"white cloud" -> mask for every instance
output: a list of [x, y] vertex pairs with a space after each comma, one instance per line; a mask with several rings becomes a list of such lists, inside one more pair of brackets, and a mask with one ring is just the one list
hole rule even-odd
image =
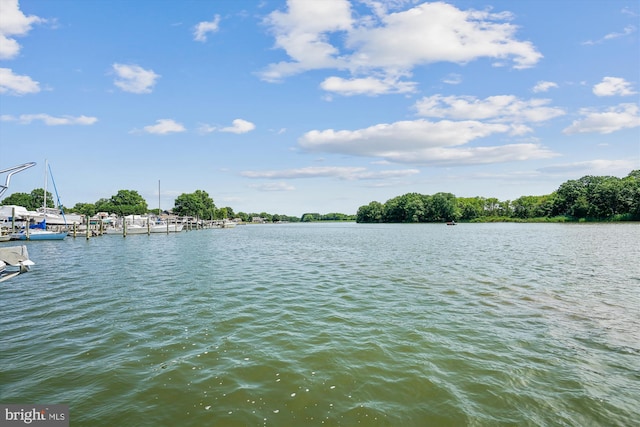
[[[529, 41], [518, 41], [515, 36], [517, 27], [507, 22], [512, 16], [508, 13], [497, 14], [470, 10], [464, 11], [443, 2], [425, 3], [401, 12], [389, 13], [387, 4], [371, 1], [365, 2], [377, 15], [353, 15], [348, 0], [317, 1], [289, 0], [287, 12], [275, 11], [265, 20], [275, 37], [275, 47], [285, 50], [291, 60], [270, 64], [260, 75], [266, 81], [277, 81], [294, 74], [317, 69], [338, 69], [351, 71], [351, 79], [334, 78], [323, 83], [325, 88], [349, 95], [361, 93], [386, 93], [379, 86], [381, 82], [399, 82], [399, 78], [409, 76], [413, 67], [436, 62], [450, 62], [464, 64], [480, 58], [490, 58], [502, 62], [510, 60], [517, 69], [530, 67], [536, 64], [542, 56]], [[399, 85], [391, 85], [397, 93]], [[406, 82], [411, 88], [416, 83]], [[368, 78], [373, 72], [376, 79]]]
[[13, 36], [25, 36], [32, 29], [32, 25], [45, 22], [45, 20], [34, 15], [26, 16], [19, 8], [18, 0], [0, 0], [0, 59], [5, 60], [15, 58], [19, 53], [21, 48], [19, 44]]
[[284, 182], [279, 182], [275, 183], [271, 183], [255, 184], [250, 185], [250, 187], [262, 191], [294, 191], [295, 187], [291, 185]]
[[57, 117], [46, 114], [24, 114], [16, 117], [9, 115], [3, 115], [1, 119], [3, 121], [14, 121], [23, 124], [30, 124], [35, 121], [40, 121], [46, 125], [50, 126], [67, 125], [92, 125], [98, 121], [97, 117], [81, 116], [63, 116]]
[[141, 94], [142, 93], [151, 93], [153, 87], [160, 76], [151, 70], [146, 70], [137, 65], [130, 65], [114, 63], [112, 67], [116, 74], [117, 78], [114, 82], [115, 85], [126, 92]]
[[250, 178], [275, 179], [325, 178], [327, 177], [345, 180], [366, 180], [389, 179], [403, 177], [418, 174], [420, 170], [414, 169], [370, 171], [363, 167], [339, 167], [329, 166], [321, 167], [316, 166], [302, 168], [282, 170], [258, 171], [245, 171], [241, 173], [242, 176]]
[[613, 160], [598, 159], [594, 160], [584, 161], [570, 163], [558, 164], [538, 169], [540, 171], [545, 173], [560, 174], [571, 174], [572, 176], [589, 174], [598, 175], [627, 175], [630, 170], [637, 169], [640, 165], [640, 160], [635, 161], [627, 160]]
[[401, 82], [395, 79], [379, 79], [374, 77], [370, 77], [349, 79], [345, 79], [338, 77], [330, 77], [321, 82], [321, 88], [326, 91], [336, 93], [347, 96], [356, 95], [376, 95], [394, 93], [409, 93], [415, 91], [416, 83], [410, 82]]
[[444, 78], [443, 77], [442, 82], [447, 84], [454, 85], [460, 84], [462, 81], [462, 76], [459, 74], [455, 73], [451, 73]]
[[414, 105], [419, 115], [429, 117], [445, 118], [461, 120], [487, 120], [495, 122], [539, 122], [548, 120], [566, 114], [562, 109], [548, 106], [550, 99], [539, 99], [521, 100], [512, 95], [491, 96], [481, 100], [471, 96], [443, 96], [438, 94], [423, 98]]
[[622, 32], [615, 32], [609, 33], [604, 36], [600, 39], [594, 41], [590, 40], [584, 42], [581, 44], [588, 45], [593, 45], [600, 44], [606, 41], [627, 36], [631, 35], [637, 31], [636, 27], [632, 25], [629, 25], [624, 28]]
[[633, 95], [637, 93], [631, 86], [631, 83], [627, 82], [624, 78], [614, 77], [604, 77], [602, 82], [597, 84], [593, 88], [593, 93], [598, 96], [613, 96], [617, 95], [622, 96], [626, 96]]
[[21, 95], [33, 93], [38, 93], [40, 90], [39, 83], [33, 80], [28, 76], [14, 74], [12, 70], [8, 68], [0, 68], [0, 93], [4, 93], [12, 95]]
[[177, 133], [186, 131], [183, 125], [171, 119], [158, 119], [155, 125], [150, 125], [143, 128], [147, 133], [154, 134], [158, 134], [163, 135], [171, 133]]
[[478, 164], [554, 157], [556, 154], [536, 144], [517, 144], [488, 147], [458, 147], [480, 138], [501, 133], [508, 133], [514, 129], [510, 126], [498, 123], [484, 123], [477, 121], [452, 121], [444, 120], [437, 122], [423, 120], [403, 121], [388, 124], [381, 124], [353, 131], [345, 130], [336, 131], [332, 129], [321, 131], [316, 130], [308, 132], [297, 141], [302, 148], [309, 151], [334, 153], [379, 158], [395, 162], [413, 164]]
[[201, 22], [196, 25], [194, 29], [194, 40], [204, 42], [207, 40], [207, 33], [216, 33], [219, 29], [220, 16], [215, 14], [214, 20], [210, 21]]
[[261, 73], [263, 79], [269, 81], [278, 81], [287, 76], [314, 69], [331, 68], [341, 68], [345, 65], [344, 61], [338, 58], [339, 50], [329, 42], [328, 37], [330, 33], [349, 30], [352, 26], [351, 9], [350, 3], [346, 0], [327, 0], [321, 1], [289, 0], [287, 12], [274, 11], [266, 18], [265, 23], [270, 26], [271, 30], [275, 37], [275, 46], [286, 51], [289, 56], [293, 61], [270, 64], [265, 71]]
[[241, 119], [234, 119], [231, 127], [226, 127], [219, 130], [222, 132], [228, 132], [238, 134], [246, 133], [251, 131], [255, 129], [255, 125], [248, 121]]
[[443, 61], [464, 64], [482, 57], [494, 58], [499, 60], [512, 59], [516, 68], [525, 68], [535, 65], [542, 56], [530, 42], [518, 42], [514, 37], [517, 27], [506, 22], [511, 15], [468, 10], [463, 11], [450, 4], [438, 3], [424, 3], [409, 10], [390, 14], [383, 17], [381, 26], [374, 28], [360, 26], [349, 34], [347, 46], [356, 50], [353, 60], [356, 65], [369, 67], [373, 66], [392, 69], [401, 68], [408, 70], [417, 65]]
[[533, 89], [532, 89], [534, 93], [545, 92], [552, 88], [558, 88], [558, 86], [556, 83], [547, 81], [539, 81], [534, 87]]
[[563, 130], [563, 134], [592, 133], [596, 133], [607, 134], [624, 129], [632, 128], [640, 126], [640, 118], [638, 105], [631, 103], [624, 103], [614, 107], [610, 107], [607, 111], [600, 112], [590, 109], [581, 109], [580, 113], [584, 118], [576, 120], [568, 127]]
[[217, 128], [208, 124], [200, 124], [197, 130], [198, 133], [201, 134], [208, 134], [213, 132], [216, 131]]

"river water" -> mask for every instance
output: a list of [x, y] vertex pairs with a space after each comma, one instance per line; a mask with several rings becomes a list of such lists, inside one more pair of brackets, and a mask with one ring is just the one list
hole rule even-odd
[[441, 224], [326, 224], [241, 225], [233, 229], [189, 231], [177, 234], [69, 238], [61, 242], [28, 242], [28, 250], [36, 264], [30, 272], [1, 284], [0, 351], [0, 403], [69, 404], [71, 426], [497, 426], [632, 426], [640, 423], [640, 224], [460, 224], [452, 228]]

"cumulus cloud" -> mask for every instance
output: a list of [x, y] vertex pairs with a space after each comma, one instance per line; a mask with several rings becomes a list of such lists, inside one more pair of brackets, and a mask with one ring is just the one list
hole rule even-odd
[[345, 0], [310, 1], [300, 0], [289, 0], [287, 12], [274, 11], [265, 20], [275, 38], [275, 47], [285, 50], [292, 61], [271, 64], [260, 74], [263, 79], [269, 81], [278, 81], [288, 76], [309, 70], [327, 68], [341, 68], [347, 63], [339, 57], [339, 49], [331, 44], [329, 40], [329, 35], [336, 32], [343, 32], [349, 30], [352, 26], [351, 7], [349, 2]]
[[232, 126], [220, 129], [221, 132], [228, 132], [237, 134], [241, 134], [249, 132], [255, 129], [255, 125], [248, 121], [241, 119], [236, 119], [232, 121]]
[[22, 124], [30, 124], [36, 121], [40, 121], [46, 125], [50, 126], [69, 125], [92, 125], [98, 121], [97, 117], [81, 116], [61, 116], [57, 117], [46, 114], [24, 114], [19, 116], [3, 115], [1, 118], [2, 121], [13, 121]]
[[639, 108], [637, 104], [629, 103], [624, 103], [609, 108], [605, 111], [598, 111], [586, 108], [580, 110], [580, 114], [583, 118], [576, 120], [568, 127], [563, 130], [563, 134], [594, 133], [607, 134], [624, 129], [639, 127], [640, 121]]
[[19, 8], [18, 0], [0, 0], [0, 59], [4, 60], [15, 58], [19, 53], [21, 48], [20, 44], [16, 41], [15, 37], [24, 36], [28, 34], [34, 24], [46, 22], [45, 20], [33, 15], [26, 16]]
[[550, 99], [538, 99], [522, 100], [512, 95], [491, 96], [484, 99], [480, 99], [470, 96], [443, 96], [438, 94], [423, 98], [414, 105], [419, 115], [429, 117], [446, 118], [460, 120], [486, 120], [494, 122], [542, 122], [565, 114], [563, 109], [548, 106]]
[[151, 70], [146, 70], [137, 65], [130, 65], [114, 63], [112, 67], [117, 77], [114, 84], [125, 92], [136, 93], [136, 94], [151, 93], [153, 87], [160, 76]]
[[14, 74], [12, 70], [8, 68], [0, 68], [0, 93], [12, 95], [23, 95], [33, 93], [38, 93], [40, 90], [39, 83], [28, 76]]
[[631, 88], [631, 83], [627, 82], [624, 78], [612, 77], [604, 77], [602, 82], [597, 84], [593, 88], [593, 93], [598, 96], [613, 96], [617, 95], [622, 96], [627, 96], [636, 94], [638, 93]]
[[245, 171], [241, 173], [242, 176], [250, 178], [275, 179], [323, 178], [324, 177], [335, 178], [343, 180], [366, 180], [387, 179], [403, 177], [420, 173], [417, 169], [370, 171], [363, 167], [344, 167], [326, 166], [324, 167], [310, 167], [282, 170], [256, 171]]
[[422, 120], [402, 121], [389, 124], [381, 124], [358, 130], [316, 130], [305, 133], [298, 141], [300, 147], [308, 151], [337, 153], [357, 156], [381, 158], [393, 162], [416, 164], [478, 164], [554, 157], [556, 154], [536, 144], [516, 144], [487, 147], [461, 147], [475, 140], [495, 134], [503, 134], [512, 131], [513, 127], [500, 123], [485, 123], [473, 120], [459, 121], [445, 120], [434, 122]]
[[196, 25], [194, 29], [194, 40], [202, 42], [206, 42], [208, 33], [214, 33], [219, 30], [220, 16], [216, 14], [212, 21], [207, 21], [201, 22]]
[[171, 119], [158, 119], [155, 125], [150, 125], [143, 128], [145, 132], [152, 134], [156, 134], [163, 135], [173, 133], [177, 133], [186, 131], [185, 127], [181, 124]]
[[534, 93], [545, 92], [552, 88], [557, 88], [558, 86], [556, 83], [547, 81], [539, 81], [534, 87], [533, 89], [532, 89]]
[[319, 69], [335, 69], [347, 71], [352, 75], [348, 78], [333, 77], [323, 82], [323, 89], [347, 95], [360, 94], [403, 93], [416, 85], [411, 82], [401, 83], [400, 77], [407, 78], [416, 66], [438, 62], [449, 62], [464, 64], [480, 58], [489, 58], [501, 63], [510, 61], [516, 69], [531, 67], [543, 57], [530, 42], [517, 40], [516, 35], [517, 27], [509, 22], [513, 17], [508, 13], [491, 13], [486, 11], [464, 10], [443, 2], [424, 3], [403, 11], [391, 13], [382, 2], [365, 1], [375, 15], [353, 14], [349, 0], [313, 2], [302, 0], [288, 0], [288, 10], [272, 12], [265, 21], [275, 37], [275, 47], [284, 49], [290, 60], [271, 64], [259, 74], [266, 81], [277, 81], [298, 73]]

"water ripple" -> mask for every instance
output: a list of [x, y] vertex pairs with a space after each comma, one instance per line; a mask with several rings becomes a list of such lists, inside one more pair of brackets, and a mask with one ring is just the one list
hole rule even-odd
[[0, 401], [70, 403], [73, 425], [297, 425], [370, 426], [628, 425], [639, 418], [640, 382], [639, 249], [640, 229], [637, 225], [461, 224], [456, 228], [437, 225], [300, 225], [252, 226], [164, 235], [70, 239], [64, 242], [30, 242], [29, 253], [38, 262], [33, 271], [6, 283], [0, 329], [4, 347], [0, 356]]

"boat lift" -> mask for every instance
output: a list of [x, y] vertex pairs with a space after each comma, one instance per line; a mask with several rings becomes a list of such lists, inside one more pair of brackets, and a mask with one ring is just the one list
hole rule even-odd
[[6, 169], [0, 170], [0, 174], [7, 173], [8, 171], [8, 175], [6, 177], [4, 185], [0, 184], [0, 200], [9, 187], [11, 176], [15, 174], [31, 167], [35, 166], [37, 164], [34, 162], [30, 162], [26, 163]]

